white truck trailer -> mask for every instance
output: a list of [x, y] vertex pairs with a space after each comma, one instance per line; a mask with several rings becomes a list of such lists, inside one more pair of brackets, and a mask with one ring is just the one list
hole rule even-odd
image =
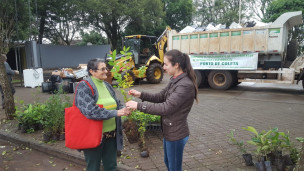
[[254, 27], [209, 31], [186, 33], [177, 33], [174, 29], [168, 33], [168, 50], [177, 49], [190, 56], [191, 62], [196, 74], [198, 86], [208, 83], [212, 89], [228, 89], [242, 82], [275, 83], [281, 83], [290, 84], [297, 83], [304, 78], [304, 57], [300, 57], [296, 58], [296, 48], [294, 41], [290, 41], [288, 46], [288, 30], [303, 23], [301, 10], [296, 12], [290, 12], [282, 14], [278, 19], [271, 24], [263, 27]]

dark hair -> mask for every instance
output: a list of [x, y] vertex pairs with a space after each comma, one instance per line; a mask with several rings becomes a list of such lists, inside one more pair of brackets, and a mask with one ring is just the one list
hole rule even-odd
[[94, 70], [98, 70], [98, 67], [99, 63], [104, 63], [105, 61], [103, 59], [99, 58], [94, 58], [96, 59], [92, 59], [88, 62], [87, 67], [87, 71], [90, 76], [91, 76], [91, 73], [89, 72], [91, 69]]
[[198, 89], [196, 81], [196, 76], [192, 67], [189, 56], [186, 54], [181, 52], [181, 51], [173, 49], [167, 52], [166, 52], [164, 56], [167, 56], [168, 59], [172, 65], [176, 65], [174, 64], [178, 63], [180, 68], [181, 68], [183, 72], [187, 73], [190, 78], [192, 81], [195, 88], [195, 99], [197, 103], [198, 101], [198, 96], [197, 98], [198, 90]]

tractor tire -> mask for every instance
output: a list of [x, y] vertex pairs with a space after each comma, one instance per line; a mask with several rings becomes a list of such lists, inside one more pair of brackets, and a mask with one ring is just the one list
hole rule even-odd
[[153, 83], [151, 84], [156, 84], [161, 82], [163, 78], [164, 71], [160, 63], [153, 63], [151, 64], [150, 64], [146, 72], [148, 82]]
[[222, 70], [213, 70], [215, 71], [211, 71], [208, 76], [208, 82], [211, 88], [219, 90], [226, 90], [230, 88], [232, 86], [233, 80], [231, 72]]
[[134, 84], [136, 77], [135, 79], [135, 74], [130, 70], [128, 70], [121, 73], [121, 74], [123, 81], [125, 78], [125, 76], [128, 72], [128, 79], [129, 81], [133, 81]]
[[289, 45], [287, 47], [287, 54], [286, 59], [289, 61], [294, 61], [296, 59], [297, 55], [298, 46], [299, 46], [297, 41], [296, 39], [292, 39], [289, 43]]
[[206, 81], [205, 82], [206, 78], [205, 73], [201, 71], [197, 70], [193, 71], [195, 72], [196, 78], [196, 82], [198, 87], [203, 87], [201, 86], [205, 85]]

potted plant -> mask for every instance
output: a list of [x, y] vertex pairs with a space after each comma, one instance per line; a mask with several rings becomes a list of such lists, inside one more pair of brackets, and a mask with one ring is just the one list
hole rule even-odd
[[243, 141], [237, 141], [234, 136], [234, 134], [235, 130], [233, 129], [229, 132], [231, 133], [227, 135], [229, 138], [229, 142], [233, 143], [232, 144], [237, 146], [240, 151], [240, 154], [241, 152], [243, 158], [245, 161], [246, 166], [253, 166], [252, 157], [252, 155], [248, 153], [247, 152], [246, 147], [245, 149], [245, 145]]
[[16, 107], [15, 118], [18, 120], [19, 124], [18, 126], [22, 133], [31, 133], [37, 130], [38, 130], [42, 129], [43, 115], [43, 114], [45, 111], [46, 106], [43, 104], [37, 103], [26, 105], [22, 104], [25, 102], [21, 101], [20, 100], [21, 107]]
[[64, 140], [64, 109], [73, 105], [70, 101], [69, 97], [64, 94], [62, 94], [59, 89], [59, 92], [50, 97], [49, 98], [46, 102], [47, 109], [45, 113], [45, 118], [46, 116], [47, 120], [44, 124], [44, 130], [45, 136], [51, 136], [53, 140]]
[[[270, 143], [269, 136], [272, 132], [272, 130], [267, 131], [267, 132], [263, 130], [261, 133], [258, 133], [254, 127], [248, 126], [247, 128], [243, 128], [243, 129], [248, 131], [254, 133], [254, 135], [249, 142], [248, 140], [247, 143], [255, 146], [256, 148], [255, 153], [257, 156], [258, 162], [256, 163], [255, 164], [257, 170], [261, 170], [262, 171], [266, 169], [271, 169], [271, 162], [267, 160], [267, 155], [270, 151]], [[267, 167], [265, 165], [266, 163]]]
[[[121, 60], [123, 61], [126, 59], [131, 58], [132, 53], [128, 52], [130, 48], [123, 47], [123, 51], [119, 51], [123, 56], [120, 60], [116, 60], [116, 50], [113, 51], [112, 54], [109, 54], [110, 60], [108, 63], [112, 67], [111, 72], [112, 72], [115, 79], [118, 83], [118, 85], [116, 86], [123, 96], [125, 102], [131, 100], [130, 96], [129, 98], [126, 91], [125, 90], [130, 88], [133, 85], [134, 81], [130, 75], [131, 70], [130, 66], [129, 66], [125, 63], [120, 62]], [[135, 120], [130, 116], [134, 115], [132, 114], [127, 117], [127, 118], [123, 123], [123, 127], [128, 140], [130, 143], [134, 143], [138, 141], [138, 137], [139, 133], [137, 128], [138, 128]], [[143, 74], [144, 72], [145, 67], [140, 68], [140, 74]], [[131, 113], [137, 113], [135, 112], [137, 111], [133, 112]]]

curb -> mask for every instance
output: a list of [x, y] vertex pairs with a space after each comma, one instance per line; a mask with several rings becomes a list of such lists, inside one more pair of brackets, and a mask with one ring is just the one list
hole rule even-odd
[[[43, 143], [37, 143], [37, 142], [25, 139], [23, 139], [17, 134], [12, 132], [8, 132], [1, 130], [0, 131], [0, 139], [12, 142], [13, 143], [21, 145], [24, 145], [35, 150], [45, 153], [64, 160], [86, 166], [85, 160], [83, 156], [77, 156], [77, 155], [53, 148]], [[129, 171], [134, 170], [134, 169], [122, 164], [117, 164], [117, 171]], [[102, 167], [101, 170], [103, 170]]]

